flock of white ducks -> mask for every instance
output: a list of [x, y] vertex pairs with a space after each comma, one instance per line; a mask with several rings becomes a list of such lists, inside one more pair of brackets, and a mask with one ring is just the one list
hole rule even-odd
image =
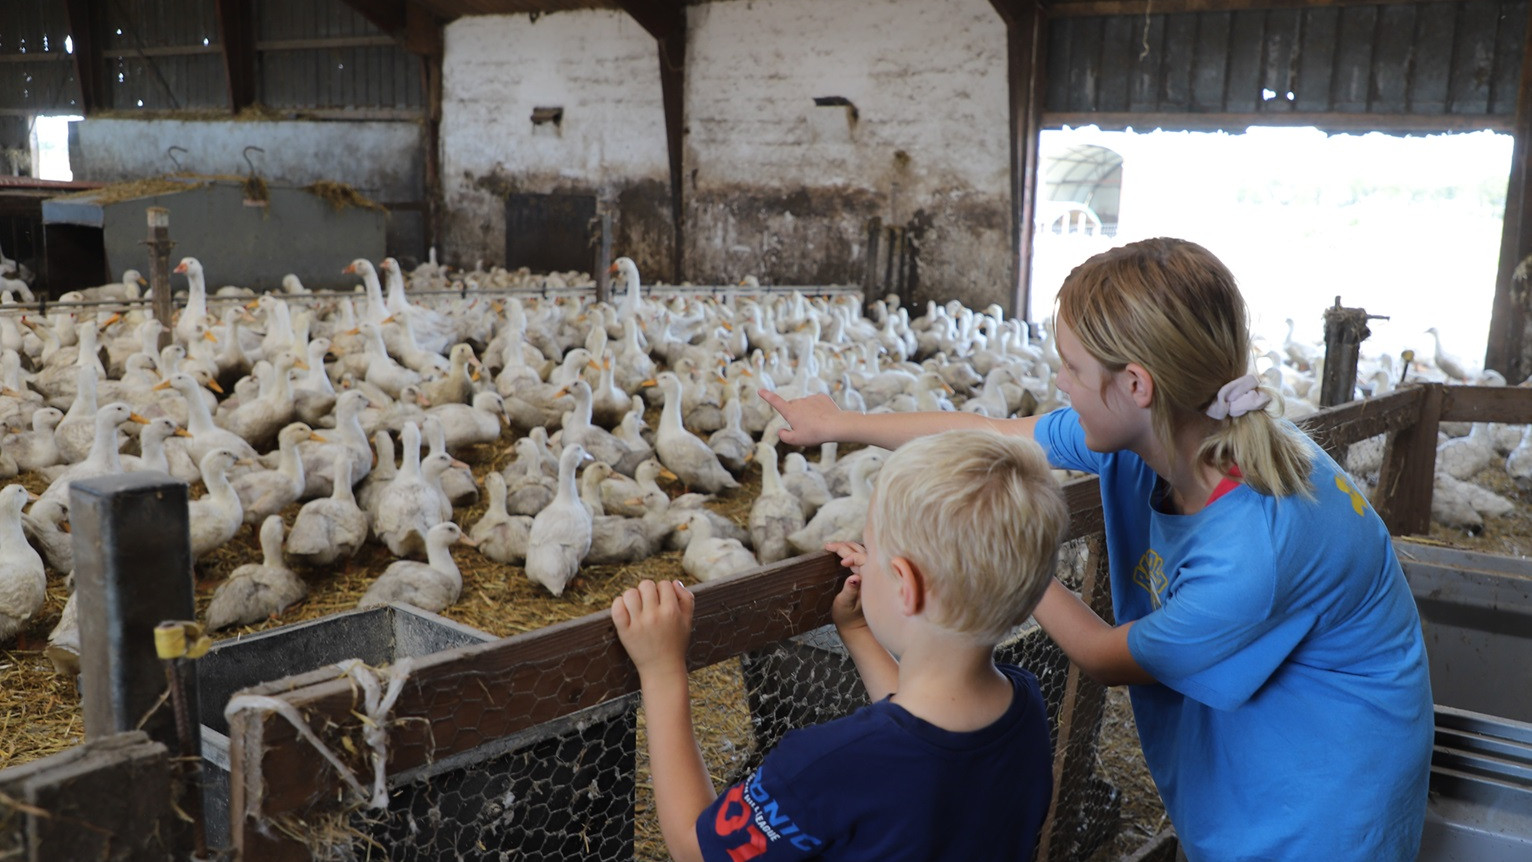
[[[885, 453], [872, 447], [841, 456], [833, 443], [812, 454], [777, 449], [775, 414], [754, 393], [763, 387], [789, 398], [823, 391], [849, 409], [873, 411], [959, 409], [1002, 417], [1060, 405], [1051, 328], [1036, 340], [1026, 324], [999, 311], [930, 303], [917, 318], [892, 297], [865, 308], [850, 294], [809, 299], [800, 293], [646, 296], [631, 260], [617, 260], [616, 300], [482, 293], [477, 288], [514, 286], [524, 274], [474, 271], [462, 293], [430, 306], [411, 300], [407, 291], [447, 286], [444, 270], [430, 263], [407, 275], [396, 262], [356, 260], [345, 270], [361, 279], [356, 295], [315, 297], [290, 278], [286, 292], [253, 297], [227, 288], [210, 298], [201, 262], [187, 257], [176, 268], [189, 289], [165, 350], [156, 344], [163, 327], [138, 306], [22, 317], [0, 313], [0, 471], [41, 475], [48, 485], [28, 513], [19, 485], [0, 491], [0, 643], [14, 636], [42, 606], [45, 569], [63, 577], [72, 565], [65, 523], [71, 482], [122, 471], [155, 470], [201, 486], [190, 510], [191, 552], [199, 561], [258, 524], [263, 559], [236, 568], [214, 595], [207, 622], [214, 628], [262, 621], [305, 597], [312, 573], [343, 565], [369, 542], [400, 558], [379, 575], [361, 605], [403, 600], [437, 612], [457, 602], [463, 582], [451, 549], [457, 544], [511, 567], [560, 597], [583, 566], [635, 560], [681, 548], [683, 570], [698, 581], [731, 574], [861, 535], [869, 490]], [[1443, 443], [1442, 476], [1471, 487], [1472, 467], [1502, 459], [1532, 477], [1531, 433], [1486, 427]], [[1295, 342], [1289, 336], [1256, 358], [1257, 368], [1285, 393], [1293, 416], [1308, 410], [1322, 362], [1315, 346]], [[1366, 359], [1358, 381], [1376, 395], [1403, 376], [1458, 378], [1438, 343], [1434, 362]], [[489, 504], [471, 524], [464, 515], [482, 490], [458, 455], [473, 447], [504, 442], [516, 456], [480, 479]], [[746, 524], [737, 524], [704, 504], [739, 491], [743, 474], [757, 468], [762, 478]], [[91, 296], [138, 298], [142, 278], [131, 271]], [[71, 608], [51, 640], [67, 654]], [[1367, 448], [1358, 444], [1351, 467], [1365, 477]], [[644, 418], [651, 403], [660, 407], [655, 429]]]

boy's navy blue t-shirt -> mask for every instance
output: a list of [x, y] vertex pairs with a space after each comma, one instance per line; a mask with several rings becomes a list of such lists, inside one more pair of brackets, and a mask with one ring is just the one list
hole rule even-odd
[[1030, 860], [1051, 799], [1052, 753], [1045, 708], [1035, 676], [1021, 667], [998, 665], [1015, 687], [1011, 706], [999, 720], [975, 732], [949, 732], [920, 719], [888, 699], [865, 707], [841, 719], [789, 732], [748, 779], [726, 789], [698, 819], [696, 830], [704, 859], [731, 862], [793, 860], [809, 858], [832, 860]]

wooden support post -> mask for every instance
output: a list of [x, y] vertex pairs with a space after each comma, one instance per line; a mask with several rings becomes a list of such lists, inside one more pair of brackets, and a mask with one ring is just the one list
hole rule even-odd
[[1525, 23], [1524, 42], [1513, 136], [1513, 147], [1504, 214], [1500, 252], [1484, 366], [1500, 372], [1513, 384], [1523, 381], [1532, 373], [1532, 291], [1526, 278], [1517, 278], [1516, 274], [1522, 263], [1532, 255], [1532, 87], [1532, 86], [1532, 11]]
[[149, 247], [150, 265], [150, 285], [152, 292], [152, 314], [163, 325], [158, 338], [158, 347], [162, 350], [170, 344], [173, 325], [172, 318], [174, 314], [170, 281], [169, 254], [175, 243], [169, 239], [169, 209], [162, 207], [150, 207], [146, 209], [149, 237], [145, 244]]
[[684, 280], [684, 227], [685, 219], [684, 176], [684, 93], [687, 38], [685, 5], [679, 0], [618, 0], [618, 4], [657, 40], [664, 116], [668, 148], [673, 230], [672, 270], [670, 281], [678, 283]]
[[[157, 654], [153, 630], [164, 620], [195, 620], [186, 484], [156, 471], [103, 476], [71, 483], [69, 505], [74, 535], [76, 590], [80, 623], [81, 700], [87, 741], [139, 728], [171, 751], [181, 751], [175, 715], [167, 697], [167, 670]], [[178, 818], [170, 840], [184, 859], [200, 839], [201, 822], [189, 823]], [[198, 703], [196, 674], [184, 663], [176, 669], [187, 703]], [[188, 802], [201, 797], [200, 783], [179, 785]]]
[[[154, 628], [162, 621], [195, 619], [187, 504], [187, 485], [160, 472], [104, 476], [72, 483], [69, 503], [74, 539], [81, 650], [82, 700], [86, 737], [93, 738], [140, 728], [172, 750], [178, 749], [174, 718], [168, 705], [159, 702], [166, 689], [164, 668], [155, 651]], [[195, 677], [186, 681], [189, 702], [196, 702]]]
[[1401, 535], [1429, 533], [1439, 425], [1444, 398], [1442, 383], [1415, 384], [1424, 390], [1415, 423], [1389, 434], [1373, 500], [1374, 507], [1393, 535]]
[[1045, 50], [1047, 35], [1047, 14], [1042, 0], [990, 0], [1006, 25], [1009, 108], [1013, 265], [1010, 315], [1029, 321], [1033, 246], [1033, 224], [1036, 206], [1037, 157], [1045, 79]]
[[1360, 345], [1371, 334], [1366, 322], [1371, 319], [1364, 309], [1342, 307], [1337, 295], [1334, 306], [1324, 311], [1325, 333], [1325, 359], [1319, 404], [1322, 408], [1353, 401]]
[[257, 101], [256, 34], [253, 0], [217, 0], [216, 6], [231, 114], [237, 114]]

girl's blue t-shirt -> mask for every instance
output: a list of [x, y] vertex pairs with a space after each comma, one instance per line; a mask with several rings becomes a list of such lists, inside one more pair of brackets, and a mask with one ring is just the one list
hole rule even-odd
[[1423, 827], [1434, 722], [1426, 655], [1417, 611], [1385, 526], [1341, 468], [1316, 445], [1311, 477], [1313, 496], [1272, 497], [1241, 485], [1194, 515], [1169, 514], [1160, 503], [1158, 477], [1132, 452], [1100, 453], [1087, 449], [1077, 415], [1067, 407], [1042, 417], [1034, 434], [1054, 466], [1099, 474], [1116, 621], [1134, 624], [1127, 639], [1131, 654], [1159, 683], [1129, 687], [1146, 760], [1190, 860], [1415, 860]]

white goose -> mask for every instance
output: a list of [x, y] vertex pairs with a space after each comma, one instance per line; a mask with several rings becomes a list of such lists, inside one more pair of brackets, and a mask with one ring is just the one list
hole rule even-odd
[[0, 491], [0, 643], [6, 643], [15, 637], [42, 607], [46, 599], [46, 572], [40, 555], [28, 544], [22, 529], [21, 511], [30, 494], [20, 485], [10, 485]]
[[182, 344], [189, 344], [201, 337], [196, 327], [212, 322], [208, 318], [206, 301], [207, 297], [205, 276], [203, 267], [197, 259], [192, 257], [184, 257], [175, 268], [173, 273], [185, 275], [188, 283], [188, 293], [186, 305], [180, 312], [175, 327], [176, 336]]
[[118, 448], [117, 426], [126, 421], [147, 424], [147, 420], [137, 414], [127, 405], [120, 402], [115, 402], [102, 407], [95, 417], [95, 438], [89, 454], [82, 460], [69, 466], [53, 480], [45, 491], [40, 495], [42, 499], [51, 499], [67, 504], [70, 484], [75, 481], [124, 472]]
[[387, 431], [379, 430], [373, 436], [373, 447], [376, 451], [376, 465], [372, 466], [367, 476], [354, 485], [355, 497], [358, 505], [366, 516], [370, 526], [377, 510], [377, 503], [383, 492], [392, 482], [397, 475], [397, 464], [395, 458], [395, 449], [392, 438]]
[[325, 369], [324, 358], [330, 347], [330, 340], [323, 338], [317, 338], [309, 342], [306, 361], [307, 369], [300, 382], [291, 387], [295, 410], [299, 419], [312, 427], [320, 425], [323, 420], [330, 415], [336, 406], [338, 395]]
[[125, 472], [140, 472], [155, 471], [168, 474], [187, 482], [185, 477], [175, 475], [165, 445], [166, 440], [172, 436], [186, 436], [186, 432], [170, 417], [159, 417], [149, 421], [139, 434], [140, 456], [122, 455], [121, 459]]
[[754, 554], [736, 539], [713, 536], [712, 522], [699, 512], [693, 512], [682, 528], [693, 533], [682, 558], [682, 570], [697, 581], [708, 581], [757, 568], [759, 564]]
[[450, 546], [457, 541], [473, 547], [473, 540], [465, 537], [457, 524], [448, 521], [431, 526], [425, 539], [427, 563], [401, 559], [391, 564], [358, 601], [357, 607], [364, 608], [393, 603], [408, 604], [432, 612], [440, 612], [455, 603], [460, 596], [462, 584], [461, 574], [450, 552]]
[[561, 455], [557, 492], [553, 501], [535, 516], [529, 537], [525, 570], [528, 577], [546, 588], [555, 596], [561, 596], [568, 583], [578, 571], [581, 562], [590, 549], [592, 537], [592, 515], [579, 498], [575, 474], [576, 466], [587, 456], [581, 445], [573, 444], [566, 447]]
[[444, 428], [439, 418], [433, 415], [426, 415], [422, 424], [422, 434], [429, 447], [430, 455], [443, 455], [450, 464], [439, 478], [438, 485], [448, 506], [447, 517], [451, 518], [451, 508], [458, 506], [471, 506], [478, 502], [479, 488], [468, 464], [454, 458], [448, 453]]
[[753, 546], [760, 562], [766, 564], [791, 557], [794, 553], [787, 538], [805, 526], [805, 517], [801, 501], [784, 486], [778, 471], [778, 455], [774, 440], [764, 440], [757, 444], [756, 457], [762, 468], [762, 485], [760, 493], [751, 508], [748, 521]]
[[498, 472], [490, 471], [485, 478], [485, 485], [489, 499], [488, 507], [478, 521], [470, 528], [469, 535], [477, 544], [479, 552], [489, 559], [510, 565], [522, 565], [525, 559], [533, 521], [533, 517], [510, 515], [506, 507], [507, 489], [504, 477]]
[[542, 454], [534, 437], [520, 437], [513, 446], [518, 457], [500, 472], [508, 487], [507, 510], [514, 515], [534, 516], [552, 502], [557, 492], [557, 475], [548, 475], [543, 466]]
[[63, 417], [63, 413], [55, 407], [43, 407], [33, 414], [31, 432], [13, 432], [4, 439], [4, 451], [15, 459], [19, 470], [34, 470], [59, 464], [62, 458], [55, 436], [55, 430]]
[[622, 440], [592, 422], [591, 389], [584, 379], [576, 379], [567, 387], [574, 397], [575, 405], [574, 409], [565, 414], [558, 441], [563, 446], [578, 444], [597, 461], [607, 463], [627, 475], [631, 475], [638, 462], [632, 458], [634, 454]]
[[234, 432], [217, 426], [201, 395], [202, 389], [193, 377], [183, 372], [177, 372], [156, 386], [155, 390], [172, 388], [183, 397], [186, 408], [186, 427], [189, 437], [187, 444], [189, 455], [200, 465], [207, 454], [216, 449], [226, 449], [238, 459], [256, 459], [258, 454], [251, 444]]
[[354, 497], [350, 476], [352, 465], [349, 453], [337, 450], [333, 454], [333, 470], [335, 478], [331, 495], [306, 502], [296, 516], [286, 543], [286, 551], [295, 561], [307, 566], [329, 566], [340, 560], [354, 556], [365, 540], [368, 532], [368, 519]]
[[296, 449], [302, 441], [316, 439], [322, 443], [326, 440], [304, 423], [295, 422], [284, 427], [278, 435], [279, 445], [279, 464], [276, 470], [256, 470], [234, 478], [232, 484], [243, 508], [243, 521], [252, 525], [263, 523], [268, 516], [276, 514], [302, 497], [306, 484], [303, 462]]
[[865, 524], [870, 490], [869, 478], [881, 465], [881, 458], [864, 458], [856, 461], [852, 469], [849, 496], [835, 498], [823, 505], [802, 529], [788, 536], [788, 542], [796, 554], [804, 554], [822, 550], [826, 542], [837, 541], [859, 541]]
[[723, 426], [709, 435], [707, 443], [724, 467], [736, 474], [743, 472], [755, 448], [755, 441], [742, 426], [743, 402], [736, 382], [723, 405]]
[[337, 453], [347, 453], [351, 461], [351, 477], [354, 484], [365, 479], [373, 468], [373, 452], [359, 418], [369, 402], [367, 396], [358, 391], [345, 391], [337, 396], [333, 434], [326, 434], [323, 444], [311, 439], [299, 444], [299, 452], [304, 464], [305, 486], [303, 497], [310, 498], [329, 496], [333, 489], [334, 463]]
[[85, 366], [77, 369], [77, 385], [73, 401], [53, 430], [60, 463], [74, 463], [84, 458], [90, 450], [95, 438], [95, 420], [98, 410], [97, 373], [93, 367]]
[[188, 503], [190, 541], [193, 560], [199, 560], [229, 541], [236, 535], [243, 522], [243, 508], [228, 476], [237, 459], [232, 450], [215, 448], [202, 457], [200, 465], [207, 492], [203, 497]]
[[451, 403], [431, 406], [426, 410], [426, 414], [435, 418], [442, 424], [447, 449], [452, 452], [470, 446], [497, 442], [505, 425], [504, 401], [497, 392], [485, 390], [473, 396], [472, 405]]
[[248, 563], [237, 567], [215, 591], [207, 609], [207, 628], [215, 631], [237, 625], [248, 625], [271, 618], [306, 596], [309, 586], [284, 563], [282, 552], [284, 525], [281, 516], [273, 514], [264, 519], [260, 527], [261, 563]]
[[386, 544], [395, 556], [404, 557], [426, 552], [425, 539], [430, 527], [450, 519], [451, 508], [436, 483], [442, 472], [452, 462], [449, 456], [427, 456], [435, 471], [427, 471], [420, 455], [421, 437], [419, 428], [412, 423], [407, 423], [402, 434], [402, 460], [398, 472], [391, 483], [379, 494], [373, 525], [374, 535]]
[[67, 528], [67, 505], [60, 501], [38, 499], [22, 517], [23, 530], [29, 540], [42, 556], [48, 567], [55, 573], [73, 572], [73, 537]]
[[737, 488], [739, 484], [720, 463], [717, 456], [705, 441], [685, 429], [682, 424], [681, 413], [682, 390], [679, 378], [673, 372], [665, 371], [655, 378], [664, 395], [664, 404], [655, 441], [655, 450], [661, 463], [674, 473], [690, 488], [708, 493]]

